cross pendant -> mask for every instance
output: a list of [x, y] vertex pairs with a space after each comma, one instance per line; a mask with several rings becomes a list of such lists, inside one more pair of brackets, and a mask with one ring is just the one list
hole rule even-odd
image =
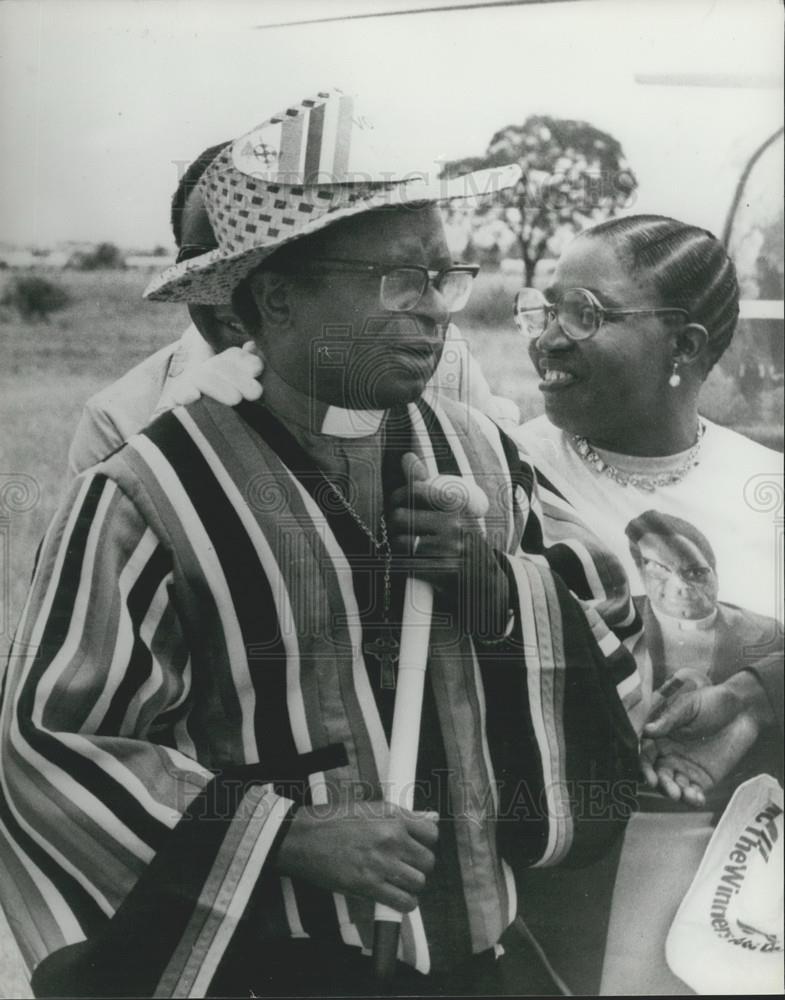
[[395, 665], [398, 659], [399, 643], [387, 630], [383, 636], [379, 636], [365, 646], [366, 652], [378, 660], [380, 664], [380, 688], [385, 689], [395, 689], [396, 685], [395, 674]]

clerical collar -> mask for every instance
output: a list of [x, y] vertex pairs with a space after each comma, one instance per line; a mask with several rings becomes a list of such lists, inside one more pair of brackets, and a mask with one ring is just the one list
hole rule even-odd
[[665, 614], [657, 609], [652, 604], [652, 611], [657, 620], [665, 627], [675, 631], [709, 631], [715, 624], [719, 610], [716, 606], [708, 616], [698, 619], [689, 619], [679, 618]]
[[328, 404], [307, 395], [294, 388], [270, 368], [266, 367], [261, 379], [264, 403], [286, 423], [291, 423], [310, 434], [321, 434], [346, 439], [367, 437], [376, 433], [379, 429], [386, 412], [382, 410], [348, 409]]

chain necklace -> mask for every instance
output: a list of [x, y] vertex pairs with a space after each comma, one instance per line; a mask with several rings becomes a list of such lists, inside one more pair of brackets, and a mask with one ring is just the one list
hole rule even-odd
[[329, 485], [342, 506], [372, 543], [377, 553], [382, 555], [384, 561], [383, 590], [383, 623], [385, 634], [366, 644], [366, 651], [380, 662], [381, 688], [395, 689], [395, 664], [398, 659], [399, 643], [392, 633], [392, 625], [389, 619], [391, 603], [391, 578], [392, 554], [384, 512], [379, 515], [379, 536], [375, 535], [358, 513], [340, 488], [330, 480]]
[[657, 474], [634, 473], [626, 472], [607, 462], [594, 450], [585, 437], [571, 434], [571, 440], [579, 456], [595, 473], [605, 475], [623, 487], [632, 486], [646, 492], [653, 492], [659, 488], [674, 485], [682, 481], [691, 470], [699, 464], [699, 457], [706, 426], [705, 422], [699, 418], [696, 441], [685, 456], [683, 461], [677, 468]]

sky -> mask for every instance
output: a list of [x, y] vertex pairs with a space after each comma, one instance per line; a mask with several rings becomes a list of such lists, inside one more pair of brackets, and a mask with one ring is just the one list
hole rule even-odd
[[[586, 0], [344, 21], [328, 24], [259, 28], [281, 21], [418, 5], [416, 0], [6, 0], [0, 3], [0, 242], [45, 246], [64, 240], [110, 240], [127, 247], [172, 246], [167, 207], [182, 166], [208, 145], [239, 135], [292, 102], [332, 85], [358, 95], [361, 109], [416, 170], [433, 170], [437, 159], [481, 154], [495, 130], [536, 113], [584, 119], [618, 138], [641, 184], [632, 209], [669, 214], [720, 231], [740, 172], [754, 149], [782, 123], [782, 7], [778, 0]], [[733, 86], [669, 86], [638, 81], [660, 75], [725, 75]], [[768, 86], [738, 86], [754, 77]]]

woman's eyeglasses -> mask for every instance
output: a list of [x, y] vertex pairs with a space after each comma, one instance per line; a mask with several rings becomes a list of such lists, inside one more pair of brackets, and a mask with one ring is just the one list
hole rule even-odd
[[479, 271], [479, 265], [459, 264], [437, 271], [418, 265], [395, 266], [366, 261], [332, 258], [314, 258], [301, 265], [285, 269], [290, 273], [312, 274], [327, 271], [366, 273], [380, 276], [379, 296], [381, 309], [392, 312], [408, 312], [416, 309], [431, 284], [440, 293], [449, 312], [457, 312], [464, 308], [470, 296], [474, 279]]
[[514, 321], [520, 332], [532, 339], [540, 337], [554, 318], [566, 336], [576, 341], [589, 339], [597, 332], [605, 321], [624, 316], [634, 315], [680, 314], [689, 323], [689, 312], [679, 307], [667, 307], [643, 309], [609, 309], [602, 306], [592, 292], [583, 288], [568, 289], [555, 303], [549, 302], [541, 292], [532, 288], [525, 288], [517, 293], [514, 303]]

